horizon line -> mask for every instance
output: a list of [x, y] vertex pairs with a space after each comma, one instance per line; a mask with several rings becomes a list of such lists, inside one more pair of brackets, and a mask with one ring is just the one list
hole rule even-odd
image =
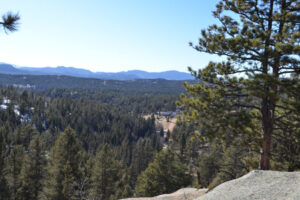
[[9, 63], [5, 62], [0, 62], [0, 64], [5, 64], [10, 65], [18, 69], [23, 68], [35, 68], [39, 69], [44, 68], [53, 68], [53, 69], [61, 67], [67, 68], [71, 68], [85, 70], [94, 73], [116, 73], [125, 72], [136, 71], [140, 71], [150, 73], [158, 73], [174, 71], [175, 72], [185, 73], [189, 74], [189, 72], [181, 71], [177, 70], [173, 70], [159, 71], [149, 71], [138, 69], [133, 69], [122, 71], [111, 72], [99, 71], [95, 71], [88, 69], [78, 67], [70, 66], [59, 65], [54, 67], [55, 66], [23, 66]]

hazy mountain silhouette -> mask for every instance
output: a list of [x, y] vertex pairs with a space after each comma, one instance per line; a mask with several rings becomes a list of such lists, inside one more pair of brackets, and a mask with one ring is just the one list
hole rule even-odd
[[16, 67], [10, 64], [0, 63], [0, 73], [4, 74], [25, 75], [61, 75], [78, 77], [89, 78], [109, 79], [114, 80], [123, 80], [146, 79], [160, 79], [158, 78], [169, 80], [190, 80], [194, 78], [188, 73], [171, 70], [173, 71], [155, 72], [148, 72], [140, 70], [134, 70], [118, 72], [114, 73], [100, 72], [92, 72], [88, 70], [78, 68], [61, 66], [55, 67], [45, 67], [41, 68], [25, 67]]

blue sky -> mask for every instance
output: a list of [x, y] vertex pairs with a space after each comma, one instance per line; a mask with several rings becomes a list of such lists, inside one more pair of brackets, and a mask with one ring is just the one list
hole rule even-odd
[[19, 12], [21, 16], [20, 31], [7, 35], [1, 30], [0, 35], [0, 62], [5, 62], [22, 66], [38, 67], [51, 66], [70, 66], [97, 71], [114, 72], [135, 69], [150, 71], [163, 71], [170, 70], [187, 71], [187, 65], [195, 69], [203, 67], [211, 60], [220, 58], [195, 51], [188, 45], [189, 41], [196, 43], [200, 35], [200, 30], [217, 21], [211, 15], [218, 0], [86, 0], [1, 0], [0, 15], [8, 11]]

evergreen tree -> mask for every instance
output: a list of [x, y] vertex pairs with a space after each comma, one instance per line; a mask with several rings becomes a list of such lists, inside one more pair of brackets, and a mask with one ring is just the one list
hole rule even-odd
[[[210, 183], [209, 188], [212, 188], [224, 182], [234, 179], [238, 178], [247, 173], [250, 171], [250, 167], [251, 165], [245, 161], [247, 157], [252, 156], [249, 153], [247, 148], [238, 146], [231, 145], [230, 147], [226, 148], [223, 154], [223, 157], [218, 159], [220, 159], [218, 163], [220, 165], [217, 167], [217, 174], [215, 174], [214, 179]], [[215, 160], [217, 158], [211, 158]]]
[[20, 176], [19, 178], [20, 182], [20, 187], [18, 192], [18, 196], [23, 200], [38, 200], [40, 194], [42, 190], [42, 182], [44, 174], [44, 169], [46, 162], [44, 152], [42, 149], [40, 141], [39, 136], [37, 136], [33, 138], [33, 139], [30, 143], [28, 152], [25, 156]]
[[[182, 105], [186, 107], [185, 119], [199, 122], [206, 127], [206, 136], [212, 138], [217, 137], [225, 140], [228, 133], [237, 135], [242, 134], [247, 134], [250, 142], [258, 142], [261, 148], [260, 169], [266, 170], [270, 169], [271, 146], [274, 133], [279, 129], [284, 130], [280, 123], [285, 117], [295, 114], [298, 110], [288, 106], [296, 91], [300, 90], [299, 76], [300, 72], [299, 57], [299, 1], [295, 0], [224, 0], [219, 2], [213, 14], [220, 21], [220, 25], [212, 25], [206, 30], [202, 30], [202, 36], [197, 45], [190, 44], [198, 51], [227, 57], [227, 61], [218, 63], [210, 62], [207, 67], [196, 72], [190, 69], [192, 73], [199, 81], [195, 84], [184, 84], [189, 96], [182, 96]], [[294, 127], [296, 126], [290, 121], [288, 125]], [[288, 111], [284, 113], [280, 112], [281, 108]]]
[[137, 141], [137, 142], [133, 152], [133, 160], [131, 165], [132, 167], [132, 175], [134, 180], [137, 178], [140, 173], [146, 169], [148, 165], [153, 159], [153, 158], [155, 151], [152, 146], [151, 141], [150, 139], [142, 139], [142, 138]]
[[132, 177], [130, 177], [130, 171], [126, 168], [120, 170], [120, 177], [118, 181], [116, 183], [114, 195], [109, 198], [112, 199], [119, 199], [128, 198], [133, 196], [133, 191], [131, 185], [130, 185]]
[[165, 193], [170, 193], [175, 191], [182, 187], [188, 186], [191, 182], [191, 177], [187, 173], [188, 171], [185, 165], [181, 163], [178, 157], [168, 149], [157, 153], [155, 157], [153, 162], [149, 164], [146, 170], [142, 172], [138, 179], [137, 184], [135, 189], [137, 196], [153, 196]]
[[17, 199], [17, 192], [20, 186], [20, 182], [19, 177], [21, 170], [25, 151], [23, 146], [21, 145], [15, 145], [11, 148], [13, 148], [10, 153], [7, 159], [7, 168], [9, 173], [8, 174], [8, 179], [10, 186], [10, 188], [11, 198], [15, 200]]
[[62, 190], [63, 198], [68, 200], [72, 200], [76, 199], [75, 194], [76, 194], [74, 189], [76, 185], [76, 181], [74, 176], [72, 172], [72, 166], [71, 168], [70, 163], [68, 159], [67, 162], [64, 167], [63, 170], [63, 175], [64, 175], [62, 183]]
[[132, 197], [133, 193], [132, 189], [129, 184], [126, 184], [124, 188], [122, 193], [121, 198], [127, 198]]
[[19, 142], [24, 145], [25, 149], [26, 148], [28, 147], [30, 142], [34, 136], [38, 134], [37, 132], [32, 125], [27, 124], [23, 126], [22, 127], [20, 131], [20, 138], [21, 142], [20, 140]]
[[200, 155], [198, 168], [200, 183], [197, 184], [200, 184], [202, 188], [203, 187], [207, 188], [216, 176], [220, 169], [220, 167], [222, 160], [222, 148], [217, 145], [214, 144], [210, 146], [210, 151], [208, 152], [204, 152], [201, 156]]
[[45, 199], [62, 200], [67, 200], [70, 198], [70, 194], [76, 194], [76, 188], [74, 183], [79, 177], [80, 150], [80, 147], [74, 131], [69, 127], [58, 137], [51, 151], [49, 162], [47, 170], [48, 172], [44, 186], [44, 195]]
[[[280, 114], [281, 118], [277, 125], [280, 128], [274, 132], [274, 137], [276, 142], [273, 143], [273, 148], [274, 150], [273, 155], [275, 163], [277, 169], [282, 170], [292, 171], [300, 169], [300, 109], [300, 95], [299, 90], [290, 91], [293, 95], [289, 95], [288, 102], [283, 101], [282, 104], [288, 107], [288, 109], [284, 109], [282, 108], [278, 109], [278, 113]], [[298, 112], [291, 113], [291, 110], [295, 110]]]
[[106, 200], [112, 197], [115, 193], [118, 180], [120, 180], [121, 176], [121, 172], [122, 168], [121, 164], [117, 161], [115, 157], [116, 157], [114, 153], [106, 143], [102, 148], [100, 152], [97, 154], [95, 164], [92, 173], [92, 184], [90, 194], [91, 192], [91, 197], [93, 197], [93, 199], [100, 200]]
[[121, 161], [128, 166], [129, 165], [130, 165], [132, 157], [132, 150], [131, 143], [129, 137], [129, 135], [127, 135], [123, 140], [123, 142], [122, 142], [120, 150], [122, 155]]
[[91, 179], [92, 175], [92, 171], [94, 164], [94, 160], [92, 156], [93, 155], [88, 154], [83, 151], [81, 156], [80, 167], [79, 165], [80, 176], [79, 180], [76, 182], [78, 190], [76, 194], [76, 198], [81, 199], [88, 199], [89, 193], [90, 187], [91, 189], [91, 184], [92, 180]]
[[5, 132], [3, 128], [0, 128], [0, 199], [9, 199], [9, 187], [7, 181], [5, 177], [5, 160], [6, 146], [3, 135], [4, 135]]

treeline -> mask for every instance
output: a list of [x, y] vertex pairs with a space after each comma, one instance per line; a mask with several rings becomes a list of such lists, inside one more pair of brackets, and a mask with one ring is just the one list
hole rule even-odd
[[[40, 91], [48, 89], [59, 88], [66, 88], [70, 89], [79, 88], [83, 89], [96, 90], [113, 91], [124, 94], [146, 94], [163, 95], [167, 94], [172, 95], [177, 95], [185, 91], [182, 85], [184, 81], [169, 80], [161, 79], [141, 79], [124, 81], [114, 80], [105, 80], [89, 78], [82, 78], [67, 76], [43, 75], [14, 75], [0, 74], [0, 86], [9, 86], [14, 85], [21, 89], [25, 89], [35, 91]], [[191, 83], [195, 81], [193, 81], [187, 81]]]
[[[45, 97], [26, 91], [20, 91], [12, 87], [0, 89], [0, 100], [1, 104], [0, 117], [0, 199], [117, 199], [126, 197], [154, 195], [176, 190], [191, 183], [191, 177], [187, 174], [188, 170], [177, 155], [168, 150], [161, 152], [164, 139], [156, 131], [154, 117], [145, 120], [140, 111], [129, 112], [122, 103], [122, 96], [117, 96], [119, 104], [108, 100], [111, 94], [100, 98], [102, 93], [97, 93], [91, 97], [80, 94], [77, 99], [64, 95], [49, 95]], [[134, 101], [128, 106], [132, 107], [140, 102], [132, 97]], [[152, 189], [148, 188], [148, 180], [152, 180]], [[123, 97], [126, 102], [130, 97]], [[143, 108], [145, 112], [152, 110]], [[160, 106], [164, 108], [163, 100]], [[161, 188], [162, 183], [167, 186]]]

